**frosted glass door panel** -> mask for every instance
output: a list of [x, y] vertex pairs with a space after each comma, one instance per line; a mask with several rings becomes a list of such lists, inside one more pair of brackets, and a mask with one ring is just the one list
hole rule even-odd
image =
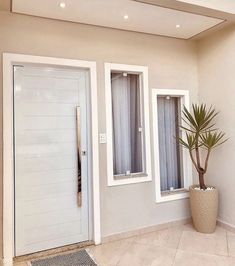
[[78, 188], [78, 154], [76, 108], [80, 105], [81, 115], [81, 150], [87, 151], [87, 105], [86, 96], [88, 75], [87, 71], [77, 71], [66, 69], [57, 69], [38, 67], [14, 66], [14, 114], [15, 146], [15, 252], [17, 256], [88, 240], [88, 195], [87, 156], [81, 156], [82, 188], [82, 206], [78, 206], [77, 198]]

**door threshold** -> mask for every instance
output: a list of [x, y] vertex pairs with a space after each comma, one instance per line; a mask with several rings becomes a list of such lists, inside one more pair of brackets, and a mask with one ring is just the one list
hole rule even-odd
[[41, 259], [42, 258], [60, 254], [61, 252], [61, 254], [81, 249], [89, 246], [94, 245], [94, 241], [85, 241], [78, 243], [64, 246], [43, 251], [41, 251], [25, 255], [14, 257], [14, 262], [21, 262], [33, 260], [39, 258]]

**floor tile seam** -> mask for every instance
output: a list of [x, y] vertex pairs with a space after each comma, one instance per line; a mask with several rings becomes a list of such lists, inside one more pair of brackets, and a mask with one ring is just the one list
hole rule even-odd
[[179, 241], [176, 248], [176, 252], [174, 257], [172, 266], [176, 265], [175, 264], [175, 262], [178, 250], [179, 250], [179, 246], [183, 235], [183, 232], [186, 230], [182, 230], [181, 233]]
[[175, 252], [174, 257], [172, 262], [172, 266], [176, 265], [175, 264], [176, 257], [178, 250], [179, 249], [175, 249]]
[[136, 244], [144, 246], [148, 246], [149, 248], [149, 246], [160, 247], [169, 249], [174, 250], [176, 250], [176, 248], [173, 248], [166, 245], [158, 244], [154, 243], [153, 245], [153, 243], [149, 244], [136, 242], [131, 243], [134, 244]]
[[229, 247], [228, 234], [227, 229], [226, 232], [226, 240], [227, 248], [227, 252], [228, 256], [230, 256]]
[[228, 258], [229, 257], [233, 257], [231, 256], [218, 254], [212, 253], [206, 253], [202, 252], [192, 251], [180, 248], [176, 249], [179, 251], [180, 251], [192, 253], [202, 255], [210, 255], [215, 256]]
[[134, 241], [135, 240], [131, 241], [129, 244], [128, 242], [127, 249], [122, 252], [121, 251], [120, 257], [117, 262], [116, 265], [117, 266], [118, 266], [122, 258], [127, 251], [128, 253], [128, 249], [133, 245]]

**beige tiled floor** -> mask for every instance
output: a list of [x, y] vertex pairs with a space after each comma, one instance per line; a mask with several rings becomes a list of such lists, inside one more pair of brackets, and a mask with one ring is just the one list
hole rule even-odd
[[[167, 229], [130, 238], [116, 241], [98, 246], [93, 246], [86, 249], [95, 260], [99, 266], [235, 266], [235, 234], [227, 231], [218, 226], [214, 234], [202, 234], [195, 231], [191, 225], [184, 225], [182, 226], [174, 227]], [[26, 266], [26, 263], [14, 264], [14, 266]]]

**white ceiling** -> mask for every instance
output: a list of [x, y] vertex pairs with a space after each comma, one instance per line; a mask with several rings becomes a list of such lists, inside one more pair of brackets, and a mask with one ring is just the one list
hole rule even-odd
[[[190, 38], [224, 21], [220, 19], [204, 16], [180, 11], [157, 6], [151, 5], [130, 0], [39, 0], [12, 0], [12, 11], [14, 12], [38, 16], [43, 17], [63, 20], [114, 28], [134, 31], [167, 36], [186, 39]], [[61, 8], [59, 5], [62, 1], [66, 4], [66, 8]], [[124, 15], [128, 15], [128, 19], [124, 19]], [[180, 27], [176, 29], [176, 25], [180, 25]]]
[[197, 5], [213, 9], [221, 11], [226, 12], [233, 14], [235, 14], [235, 1], [233, 0], [212, 0], [179, 0], [177, 1], [188, 3]]

